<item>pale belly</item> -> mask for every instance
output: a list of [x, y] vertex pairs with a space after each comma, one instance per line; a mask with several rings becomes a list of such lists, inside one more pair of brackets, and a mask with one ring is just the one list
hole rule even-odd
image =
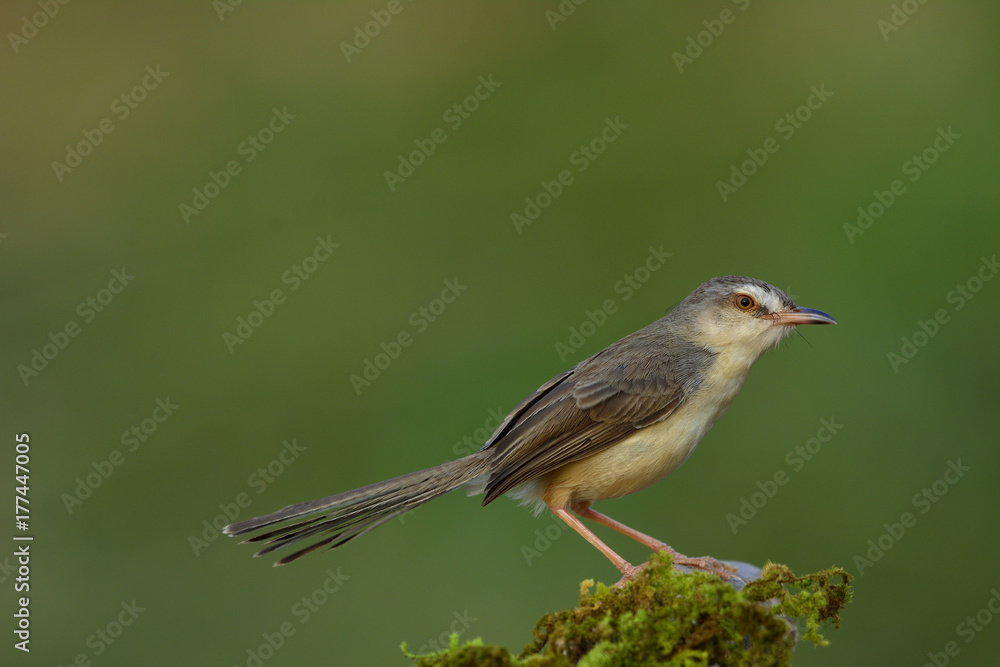
[[524, 502], [543, 501], [549, 506], [567, 507], [576, 502], [590, 502], [623, 496], [642, 490], [660, 480], [684, 463], [707, 432], [733, 401], [746, 375], [736, 379], [709, 377], [700, 390], [664, 421], [639, 430], [629, 437], [603, 451], [581, 460], [573, 462], [526, 484], [513, 494]]

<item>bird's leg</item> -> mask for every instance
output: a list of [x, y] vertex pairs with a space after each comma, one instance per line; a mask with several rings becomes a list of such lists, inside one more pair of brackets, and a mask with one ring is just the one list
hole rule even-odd
[[605, 515], [594, 510], [587, 503], [574, 503], [572, 507], [573, 511], [580, 516], [594, 521], [633, 539], [655, 551], [663, 551], [670, 554], [675, 565], [684, 565], [703, 570], [716, 575], [724, 579], [730, 579], [735, 569], [729, 566], [724, 565], [716, 559], [709, 557], [688, 557], [681, 554], [665, 543], [629, 527]]
[[614, 587], [622, 587], [638, 573], [640, 568], [636, 568], [615, 552], [601, 540], [567, 509], [549, 505], [549, 509], [558, 517], [570, 526], [608, 558], [623, 575], [622, 579], [616, 583]]

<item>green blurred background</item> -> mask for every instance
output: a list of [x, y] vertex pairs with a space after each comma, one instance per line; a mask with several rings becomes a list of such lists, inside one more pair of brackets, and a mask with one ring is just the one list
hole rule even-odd
[[[799, 648], [797, 665], [921, 664], [955, 641], [953, 664], [985, 664], [1000, 653], [1000, 619], [975, 631], [961, 625], [998, 594], [997, 313], [1000, 279], [980, 283], [1000, 249], [997, 203], [999, 7], [989, 2], [892, 3], [586, 3], [557, 22], [558, 3], [409, 3], [348, 61], [343, 49], [387, 3], [210, 3], [69, 3], [48, 19], [40, 3], [11, 1], [3, 6], [0, 294], [3, 371], [3, 507], [13, 515], [13, 434], [31, 435], [32, 652], [12, 649], [12, 541], [3, 550], [4, 664], [69, 664], [80, 656], [96, 665], [247, 665], [270, 633], [293, 629], [265, 665], [403, 665], [399, 642], [427, 651], [451, 630], [520, 648], [539, 614], [574, 604], [580, 579], [617, 580], [617, 572], [594, 548], [506, 499], [484, 507], [455, 493], [342, 549], [278, 569], [206, 527], [241, 498], [243, 519], [448, 460], [480, 443], [493, 421], [546, 379], [661, 315], [706, 278], [735, 272], [764, 279], [838, 318], [839, 327], [807, 329], [761, 361], [739, 398], [687, 464], [658, 486], [597, 507], [687, 553], [754, 562], [779, 561], [803, 573], [841, 564], [857, 576], [855, 598], [828, 649]], [[286, 299], [231, 353], [222, 337], [276, 288]], [[359, 394], [349, 379], [403, 331], [414, 341]], [[440, 127], [447, 139], [392, 191], [385, 175]], [[232, 159], [240, 170], [188, 225], [180, 210]], [[780, 147], [724, 201], [717, 186], [771, 138]], [[511, 222], [564, 169], [574, 179], [530, 226]], [[744, 526], [726, 519], [780, 470], [790, 478]], [[860, 236], [844, 230], [898, 178], [907, 189]], [[318, 237], [341, 245], [297, 289], [282, 276], [314, 251]], [[608, 298], [618, 309], [571, 355], [555, 351]], [[572, 154], [599, 136], [608, 118], [628, 126], [582, 172]], [[439, 297], [447, 279], [467, 287], [424, 330], [410, 315]], [[949, 319], [902, 365], [888, 361], [941, 308]], [[628, 297], [617, 285], [659, 247], [671, 257]], [[114, 127], [71, 172], [56, 167], [104, 118]], [[72, 321], [80, 329], [36, 376], [21, 369]], [[905, 511], [916, 521], [878, 560], [859, 561]], [[277, 108], [287, 124], [250, 162], [241, 144], [267, 127]], [[825, 418], [844, 426], [802, 465], [788, 452], [809, 446]], [[913, 497], [943, 478], [950, 461], [970, 468], [930, 502]], [[647, 558], [642, 547], [599, 531], [633, 563]], [[121, 435], [145, 422], [154, 431], [130, 450]], [[102, 291], [122, 268], [134, 278], [117, 294]], [[904, 164], [928, 150], [926, 168], [914, 182]], [[88, 474], [98, 487], [80, 502], [66, 504]], [[157, 399], [178, 405], [162, 423], [153, 422]], [[790, 137], [782, 118], [797, 111], [804, 120]], [[478, 106], [456, 127], [447, 109]], [[480, 77], [500, 85], [473, 101]], [[812, 87], [832, 95], [807, 111]], [[978, 290], [958, 308], [956, 285]], [[120, 614], [132, 623], [108, 644]], [[284, 440], [301, 448], [279, 464]], [[112, 297], [99, 313], [80, 303]], [[324, 601], [305, 616], [302, 597]]]

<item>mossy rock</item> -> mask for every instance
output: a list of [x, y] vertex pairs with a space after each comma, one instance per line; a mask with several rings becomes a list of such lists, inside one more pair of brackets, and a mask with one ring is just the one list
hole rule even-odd
[[452, 636], [450, 649], [434, 654], [417, 656], [404, 652], [420, 667], [525, 667], [677, 665], [687, 667], [717, 665], [737, 666], [789, 665], [799, 630], [792, 623], [803, 623], [803, 638], [823, 646], [828, 643], [819, 632], [824, 623], [839, 627], [839, 611], [850, 601], [850, 575], [838, 567], [798, 578], [784, 565], [767, 564], [757, 578], [740, 587], [703, 572], [677, 572], [668, 555], [657, 553], [627, 587], [616, 589], [588, 580], [581, 584], [580, 605], [574, 609], [547, 614], [536, 623], [533, 641], [515, 658], [507, 648], [483, 644], [479, 638], [460, 646], [457, 634]]

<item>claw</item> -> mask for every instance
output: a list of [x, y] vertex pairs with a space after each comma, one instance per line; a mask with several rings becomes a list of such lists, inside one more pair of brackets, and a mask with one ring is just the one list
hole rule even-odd
[[623, 577], [612, 587], [620, 589], [623, 588], [639, 574], [643, 568], [645, 568], [646, 564], [637, 567], [626, 563], [626, 567], [622, 569]]
[[697, 569], [702, 570], [728, 581], [734, 578], [737, 571], [735, 567], [723, 563], [712, 557], [687, 557], [675, 552], [672, 556], [675, 565], [682, 565]]

